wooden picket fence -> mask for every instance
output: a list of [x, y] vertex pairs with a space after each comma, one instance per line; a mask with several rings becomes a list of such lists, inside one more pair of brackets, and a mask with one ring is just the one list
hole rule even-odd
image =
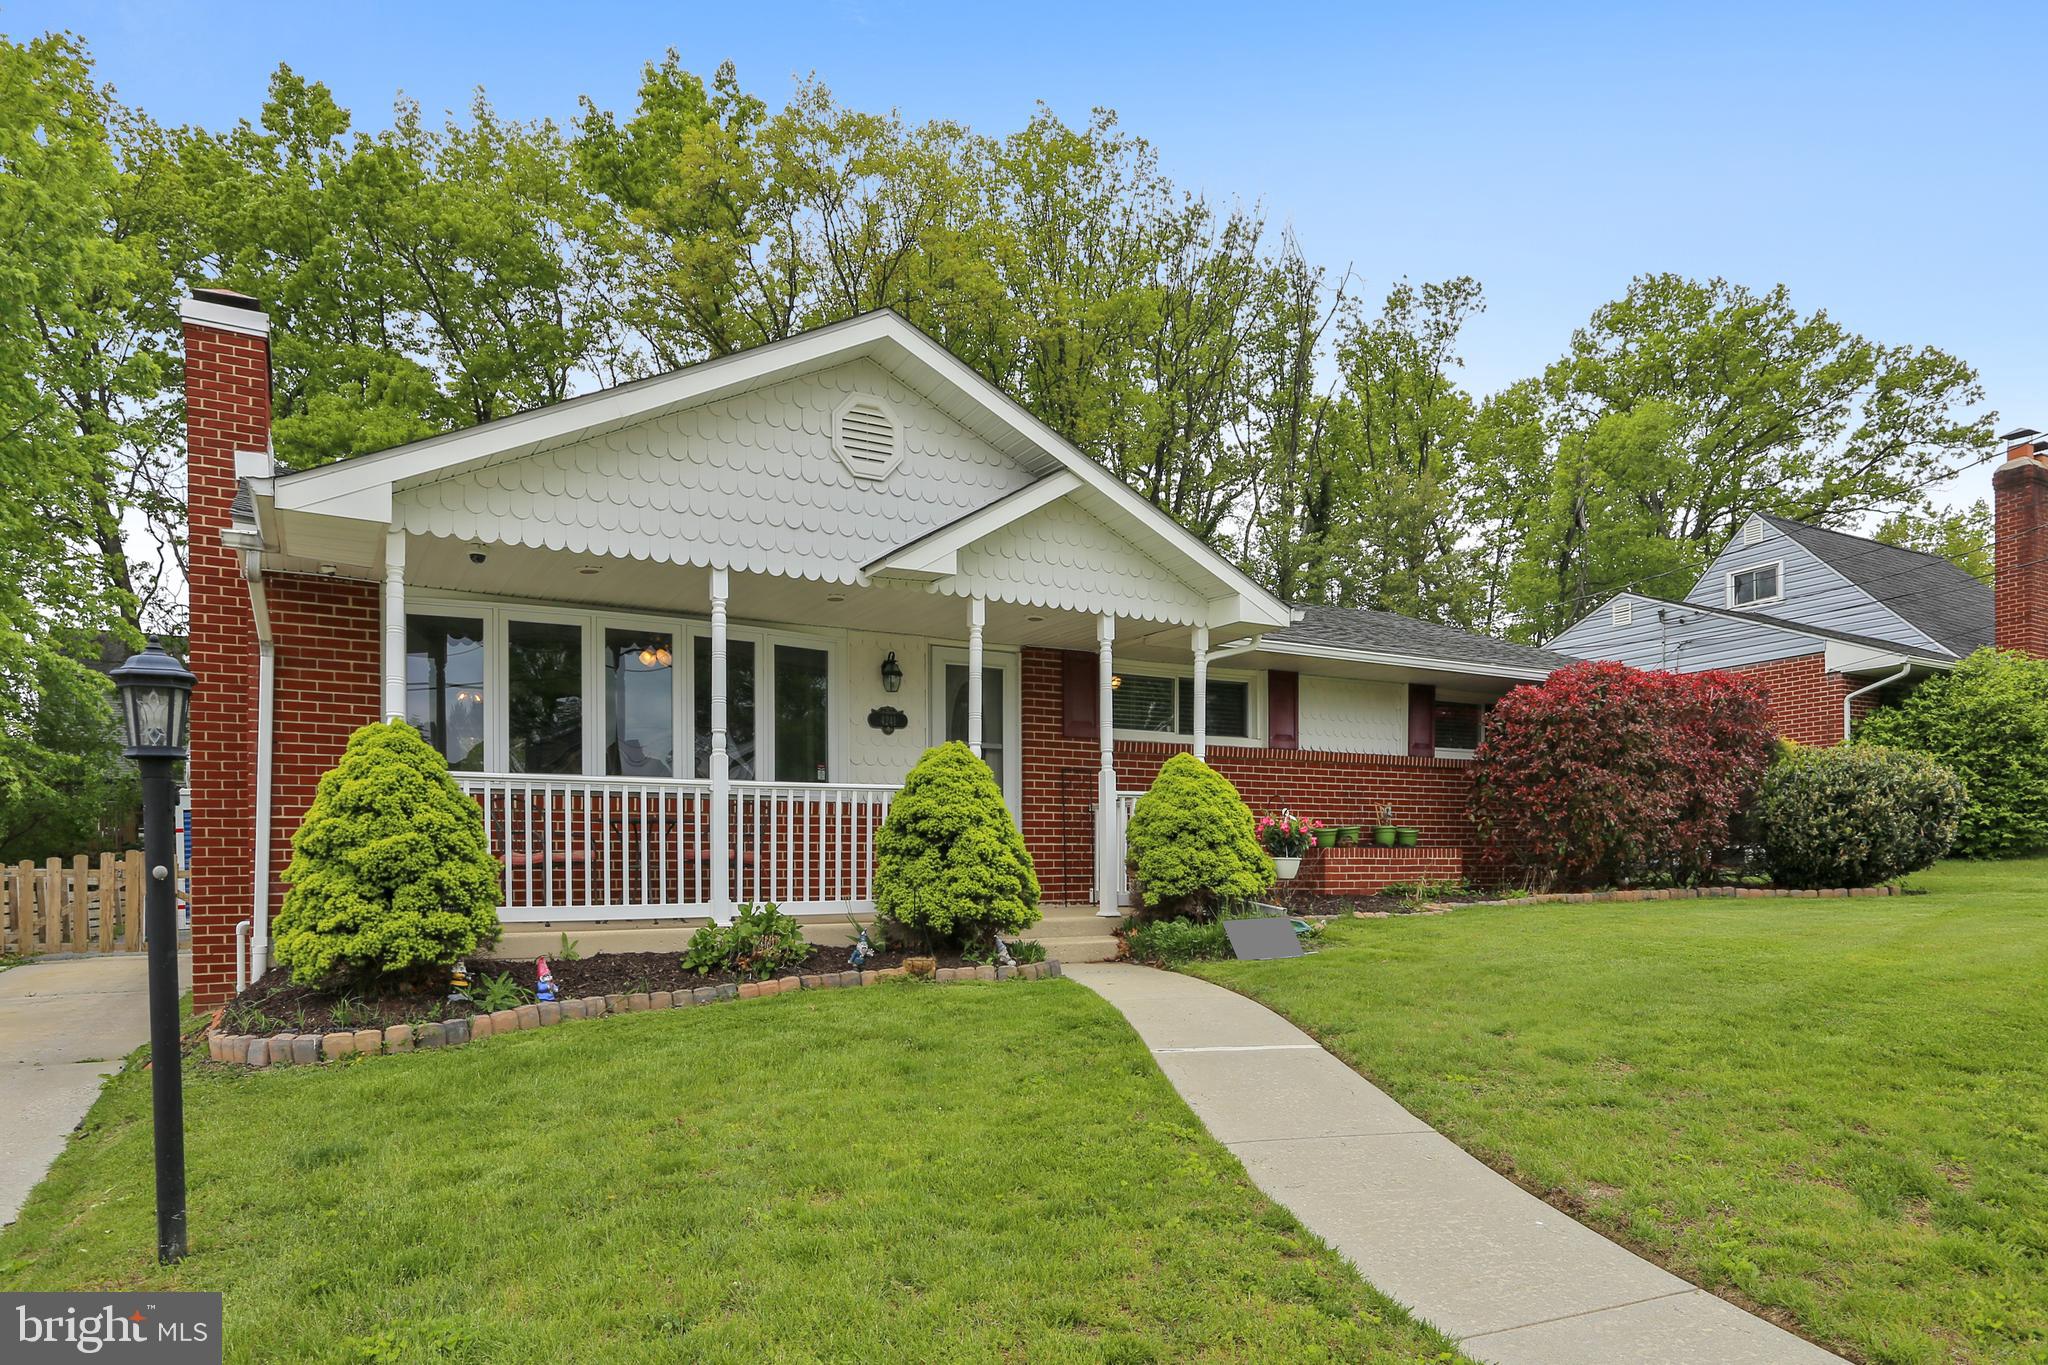
[[28, 861], [0, 868], [0, 953], [21, 956], [58, 952], [129, 952], [143, 950], [143, 903], [146, 884], [143, 853], [136, 849], [125, 854], [77, 855], [67, 863], [54, 857], [39, 865]]

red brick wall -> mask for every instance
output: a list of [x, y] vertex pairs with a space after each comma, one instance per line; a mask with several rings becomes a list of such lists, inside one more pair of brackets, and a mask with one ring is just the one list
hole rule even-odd
[[1370, 845], [1312, 848], [1304, 858], [1297, 877], [1276, 887], [1276, 898], [1284, 902], [1299, 897], [1369, 895], [1392, 885], [1425, 881], [1441, 882], [1461, 880], [1465, 874], [1465, 853], [1457, 847], [1384, 848]]
[[[1349, 824], [1374, 824], [1379, 804], [1393, 802], [1398, 823], [1417, 826], [1423, 845], [1443, 849], [1471, 849], [1472, 834], [1466, 812], [1470, 763], [1460, 760], [1210, 745], [1207, 761], [1231, 779], [1255, 811], [1291, 807], [1298, 815]], [[1046, 901], [1078, 904], [1090, 900], [1093, 881], [1093, 815], [1099, 759], [1095, 738], [1069, 739], [1063, 733], [1061, 654], [1057, 650], [1023, 650], [1021, 687], [1023, 832], [1034, 859]], [[1114, 748], [1119, 789], [1147, 788], [1168, 756], [1185, 751], [1185, 745], [1120, 740]]]
[[[1825, 671], [1823, 654], [1813, 654], [1726, 670], [1762, 680], [1771, 695], [1772, 719], [1780, 735], [1806, 745], [1830, 745], [1842, 742], [1842, 706], [1845, 696], [1866, 684], [1863, 680]], [[1860, 719], [1877, 706], [1886, 693], [1867, 693], [1852, 703], [1855, 718]]]
[[379, 720], [381, 645], [379, 634], [381, 611], [377, 584], [311, 576], [281, 575], [265, 579], [275, 645], [275, 685], [272, 779], [272, 915], [276, 913], [284, 888], [277, 878], [289, 864], [291, 839], [310, 804], [319, 778], [339, 760], [349, 735], [358, 727]]
[[251, 913], [256, 649], [248, 592], [235, 555], [220, 544], [235, 490], [235, 453], [268, 448], [270, 408], [267, 340], [190, 322], [184, 332], [186, 399], [190, 628], [189, 666], [198, 679], [191, 705], [191, 751], [187, 766], [192, 833], [191, 900], [195, 1000], [203, 1006], [231, 995], [234, 975], [234, 924]]
[[2048, 458], [2036, 453], [2037, 446], [2015, 446], [2009, 459], [1994, 473], [1995, 641], [2002, 648], [2022, 650], [2037, 657], [2048, 657]]

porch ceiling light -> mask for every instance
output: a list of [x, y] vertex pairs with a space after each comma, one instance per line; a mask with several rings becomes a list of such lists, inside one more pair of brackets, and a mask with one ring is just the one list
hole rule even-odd
[[1121, 676], [1112, 674], [1110, 681], [1110, 685], [1113, 690], [1120, 689], [1122, 681]]
[[899, 691], [902, 682], [903, 671], [896, 658], [894, 651], [890, 651], [883, 662], [880, 669], [882, 684], [885, 692], [893, 694]]
[[665, 645], [641, 649], [638, 654], [638, 658], [643, 667], [652, 668], [666, 668], [672, 666], [673, 658], [671, 651]]

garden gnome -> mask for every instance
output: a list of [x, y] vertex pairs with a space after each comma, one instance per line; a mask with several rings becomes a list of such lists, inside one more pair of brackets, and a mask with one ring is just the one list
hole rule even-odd
[[537, 976], [536, 1001], [544, 1003], [558, 1000], [555, 985], [545, 956], [537, 958]]
[[450, 1002], [467, 1002], [471, 998], [466, 994], [470, 984], [465, 961], [458, 961], [451, 975], [451, 989], [448, 998]]
[[851, 949], [848, 962], [850, 968], [859, 969], [876, 954], [866, 933], [865, 926], [858, 929], [857, 943]]
[[999, 934], [994, 937], [995, 965], [1012, 968], [1016, 964], [1008, 946]]

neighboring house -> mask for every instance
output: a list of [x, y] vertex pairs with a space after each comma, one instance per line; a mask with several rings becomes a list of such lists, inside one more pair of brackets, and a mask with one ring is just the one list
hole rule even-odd
[[891, 793], [927, 745], [962, 739], [989, 760], [1033, 854], [1047, 901], [1116, 911], [1128, 805], [1170, 754], [1192, 749], [1233, 778], [1252, 805], [1368, 825], [1382, 803], [1423, 832], [1420, 849], [1362, 849], [1319, 861], [1345, 892], [1460, 872], [1472, 838], [1463, 805], [1483, 708], [1516, 684], [1543, 679], [1563, 658], [1377, 612], [1289, 608], [899, 317], [882, 312], [484, 425], [299, 473], [272, 470], [267, 320], [252, 299], [203, 290], [185, 304], [192, 638], [195, 998], [207, 1005], [231, 991], [242, 921], [261, 971], [292, 833], [353, 728], [386, 716], [410, 720], [449, 759], [507, 869], [503, 918], [513, 927], [728, 916], [735, 903], [765, 899], [828, 922], [871, 907], [872, 842]]
[[1693, 672], [1718, 668], [1757, 676], [1769, 687], [1779, 732], [1804, 743], [1836, 743], [1847, 737], [1854, 717], [1982, 647], [1994, 644], [2048, 655], [2048, 464], [2026, 430], [2009, 435], [2008, 459], [1994, 477], [1996, 590], [1943, 558], [1776, 516], [1752, 514], [1680, 602], [1631, 591], [1613, 595], [1550, 642], [1552, 649], [1575, 658], [1613, 660], [1644, 668]]

